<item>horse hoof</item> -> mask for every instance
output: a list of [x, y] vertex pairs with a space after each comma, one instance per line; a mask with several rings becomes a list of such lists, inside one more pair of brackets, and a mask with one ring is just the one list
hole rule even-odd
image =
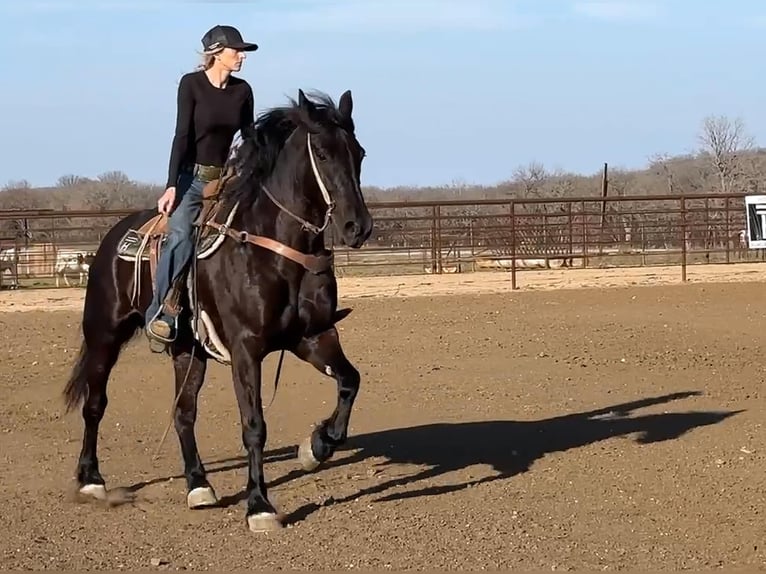
[[94, 498], [98, 500], [107, 500], [107, 492], [104, 484], [86, 484], [79, 488], [79, 494], [88, 497]]
[[320, 461], [317, 460], [313, 453], [311, 443], [311, 436], [309, 436], [300, 444], [298, 452], [298, 458], [302, 468], [306, 471], [311, 471], [315, 469], [320, 465]]
[[196, 509], [218, 505], [218, 499], [212, 487], [207, 486], [205, 487], [197, 487], [187, 493], [187, 506], [191, 509]]
[[248, 516], [247, 521], [249, 530], [256, 533], [261, 532], [280, 531], [284, 526], [277, 514], [263, 512]]

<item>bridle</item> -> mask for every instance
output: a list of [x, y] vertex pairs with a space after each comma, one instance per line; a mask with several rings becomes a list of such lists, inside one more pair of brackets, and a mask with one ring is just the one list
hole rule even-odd
[[[248, 243], [268, 249], [301, 265], [305, 269], [314, 274], [320, 274], [332, 269], [334, 257], [332, 252], [325, 249], [323, 254], [304, 253], [274, 239], [231, 228], [228, 224], [208, 220], [205, 225], [212, 227], [218, 231], [221, 235], [225, 235], [241, 243]], [[307, 147], [313, 174], [327, 206], [322, 226], [318, 227], [292, 212], [274, 197], [265, 185], [261, 186], [268, 198], [282, 211], [297, 221], [301, 223], [303, 229], [320, 235], [328, 226], [336, 206], [319, 172], [311, 142], [311, 134], [307, 132]]]
[[318, 227], [292, 212], [276, 199], [266, 186], [262, 184], [261, 187], [270, 200], [281, 210], [301, 224], [303, 229], [314, 233], [318, 235], [324, 231], [328, 226], [332, 218], [332, 214], [336, 206], [320, 174], [311, 142], [311, 133], [307, 132], [307, 146], [310, 162], [315, 179], [324, 200], [327, 206], [322, 226]]

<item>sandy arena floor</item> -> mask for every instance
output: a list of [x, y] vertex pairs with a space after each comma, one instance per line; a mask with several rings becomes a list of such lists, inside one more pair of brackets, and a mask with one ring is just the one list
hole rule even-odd
[[[243, 502], [195, 513], [186, 509], [181, 458], [173, 429], [156, 461], [151, 457], [166, 426], [172, 399], [172, 370], [167, 359], [150, 353], [142, 337], [127, 347], [110, 380], [108, 409], [101, 429], [99, 459], [109, 487], [133, 487], [137, 502], [112, 508], [73, 502], [69, 493], [83, 428], [79, 412], [64, 417], [60, 395], [78, 344], [83, 289], [0, 292], [0, 405], [0, 456], [5, 499], [0, 554], [3, 568], [96, 569], [439, 569], [597, 569], [766, 568], [764, 512], [766, 497], [763, 326], [766, 319], [766, 264], [690, 268], [688, 285], [679, 285], [680, 269], [520, 272], [520, 291], [511, 292], [507, 273], [342, 280], [342, 302], [354, 311], [341, 325], [346, 352], [363, 374], [362, 389], [352, 418], [349, 444], [328, 467], [309, 475], [299, 471], [293, 450], [315, 421], [329, 414], [335, 401], [335, 383], [288, 355], [276, 400], [266, 414], [269, 431], [267, 472], [273, 500], [289, 517], [289, 529], [259, 536], [246, 531]], [[227, 368], [212, 363], [202, 396], [197, 432], [202, 455], [219, 497], [236, 495], [246, 483], [238, 413]], [[265, 401], [271, 400], [275, 355], [265, 365]], [[610, 289], [580, 288], [608, 284]]]

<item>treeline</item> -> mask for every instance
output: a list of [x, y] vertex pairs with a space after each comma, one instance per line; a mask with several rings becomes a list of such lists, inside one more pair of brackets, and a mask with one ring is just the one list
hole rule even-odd
[[[744, 121], [723, 116], [709, 116], [702, 122], [696, 150], [688, 155], [672, 156], [659, 154], [650, 158], [645, 169], [627, 170], [608, 166], [608, 196], [649, 196], [731, 192], [766, 193], [766, 149], [757, 147], [746, 131]], [[602, 186], [602, 172], [596, 168], [591, 176], [552, 170], [540, 163], [534, 162], [514, 169], [508, 179], [493, 186], [482, 186], [460, 183], [445, 186], [380, 188], [367, 186], [364, 191], [368, 202], [462, 199], [505, 199], [593, 197], [595, 201], [600, 198]], [[110, 171], [92, 179], [71, 174], [62, 176], [54, 187], [33, 188], [25, 181], [8, 182], [0, 193], [0, 210], [27, 209], [78, 210], [135, 209], [153, 206], [162, 190], [159, 186], [134, 181], [121, 171]], [[467, 207], [450, 209], [450, 214], [465, 217], [466, 221], [455, 221], [454, 226], [467, 225], [470, 218], [482, 214], [501, 213], [500, 209]], [[397, 231], [406, 234], [402, 223], [382, 221], [376, 224], [380, 239]], [[426, 211], [413, 208], [376, 211], [376, 217], [411, 215], [426, 215]], [[539, 213], [558, 210], [562, 207], [538, 206], [530, 209]], [[610, 206], [606, 211], [613, 213], [621, 209]], [[16, 221], [14, 233], [22, 223]], [[3, 229], [6, 236], [12, 229]], [[111, 222], [98, 220], [106, 226]], [[85, 230], [76, 237], [85, 236]]]
[[[693, 153], [681, 156], [656, 155], [650, 159], [646, 168], [638, 170], [628, 170], [610, 167], [608, 173], [609, 196], [634, 195], [655, 195], [691, 193], [740, 192], [756, 193], [766, 190], [766, 149], [755, 147], [753, 138], [747, 135], [741, 119], [730, 119], [725, 116], [710, 116], [704, 120], [699, 137], [699, 149]], [[507, 180], [492, 186], [481, 186], [465, 183], [428, 187], [365, 187], [365, 197], [372, 202], [423, 200], [499, 198], [530, 198], [597, 197], [601, 194], [602, 174], [597, 168], [590, 176], [547, 169], [542, 163], [533, 163], [515, 168]], [[133, 209], [152, 206], [162, 190], [159, 186], [134, 181], [121, 171], [110, 171], [93, 178], [71, 175], [61, 176], [54, 187], [32, 188], [27, 181], [10, 181], [3, 186], [0, 195], [0, 209], [28, 209], [45, 208], [59, 210]]]

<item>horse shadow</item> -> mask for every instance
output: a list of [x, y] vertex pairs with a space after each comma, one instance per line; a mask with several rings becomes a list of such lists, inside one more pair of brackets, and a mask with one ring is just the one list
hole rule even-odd
[[[368, 459], [382, 458], [379, 468], [384, 471], [387, 466], [410, 465], [425, 467], [413, 474], [392, 478], [358, 490], [345, 497], [331, 499], [323, 503], [309, 503], [299, 508], [286, 517], [287, 523], [298, 523], [323, 506], [347, 503], [365, 496], [377, 496], [374, 501], [381, 502], [451, 493], [479, 484], [508, 479], [529, 471], [536, 462], [548, 454], [563, 452], [619, 437], [632, 437], [640, 445], [676, 439], [696, 428], [717, 424], [744, 411], [695, 411], [634, 415], [636, 410], [700, 395], [696, 390], [659, 396], [614, 405], [594, 410], [529, 421], [501, 420], [430, 424], [382, 430], [350, 437], [333, 460], [326, 462], [322, 470], [352, 465]], [[491, 466], [495, 474], [478, 479], [446, 485], [411, 487], [475, 465]], [[211, 462], [210, 474], [241, 468], [248, 464], [243, 456]], [[267, 462], [290, 460], [296, 457], [297, 447], [286, 447], [267, 452]], [[271, 481], [270, 489], [308, 474], [301, 470], [293, 470]], [[220, 507], [232, 506], [246, 498], [245, 491], [221, 498]], [[167, 480], [158, 478], [129, 487], [132, 492], [152, 483]], [[344, 452], [352, 452], [341, 458], [337, 456]], [[399, 487], [409, 487], [400, 492]]]
[[[365, 496], [376, 496], [375, 503], [451, 493], [479, 484], [508, 479], [530, 470], [534, 463], [548, 454], [563, 452], [619, 437], [630, 438], [643, 445], [676, 439], [696, 428], [717, 424], [744, 411], [695, 411], [633, 415], [634, 410], [700, 395], [700, 392], [682, 392], [619, 404], [595, 410], [530, 421], [499, 420], [451, 423], [439, 423], [384, 430], [350, 437], [343, 450], [356, 450], [353, 454], [338, 461], [334, 465], [350, 465], [371, 458], [382, 458], [381, 469], [396, 465], [416, 465], [424, 468], [412, 474], [389, 479], [361, 489], [343, 498], [332, 498], [325, 506], [347, 503]], [[475, 465], [489, 465], [495, 473], [479, 479], [443, 485], [433, 485], [411, 488], [419, 483], [428, 483], [441, 476], [468, 468]], [[288, 522], [298, 522], [306, 518], [322, 505], [310, 502], [287, 516]], [[280, 485], [293, 477], [294, 472], [274, 482]]]

